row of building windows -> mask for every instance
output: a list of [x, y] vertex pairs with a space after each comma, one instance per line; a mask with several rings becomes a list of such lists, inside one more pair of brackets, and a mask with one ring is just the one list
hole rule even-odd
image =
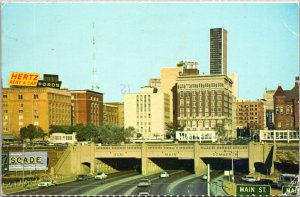
[[224, 87], [224, 83], [200, 83], [198, 84], [180, 84], [178, 85], [178, 89], [188, 89], [203, 88], [215, 88]]
[[[284, 114], [284, 107], [282, 106], [276, 106], [275, 111], [276, 114]], [[293, 110], [292, 106], [286, 106], [285, 113], [286, 114], [293, 114]]]

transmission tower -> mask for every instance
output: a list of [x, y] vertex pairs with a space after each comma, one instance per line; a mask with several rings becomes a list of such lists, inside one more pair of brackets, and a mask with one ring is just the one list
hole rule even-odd
[[92, 71], [92, 85], [91, 90], [99, 90], [100, 88], [97, 82], [97, 71], [96, 54], [96, 48], [95, 31], [95, 25], [93, 22], [93, 38], [92, 42], [93, 46], [93, 54]]

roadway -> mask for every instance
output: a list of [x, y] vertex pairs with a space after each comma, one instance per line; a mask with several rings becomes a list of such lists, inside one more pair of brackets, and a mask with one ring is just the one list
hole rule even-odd
[[[173, 171], [169, 173], [171, 177], [165, 178], [159, 178], [159, 174], [155, 174], [150, 176], [143, 176], [134, 171], [124, 171], [117, 173], [113, 174], [109, 174], [107, 179], [103, 180], [94, 180], [93, 177], [87, 180], [83, 181], [73, 181], [68, 183], [62, 184], [47, 188], [40, 188], [14, 193], [8, 195], [138, 195], [139, 192], [146, 191], [153, 195], [207, 195], [207, 184], [198, 176], [186, 171]], [[143, 188], [137, 187], [138, 182], [142, 178], [147, 178], [151, 180], [151, 186]]]

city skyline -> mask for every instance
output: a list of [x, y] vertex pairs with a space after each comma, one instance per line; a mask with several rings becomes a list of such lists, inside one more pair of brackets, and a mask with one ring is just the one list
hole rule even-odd
[[123, 101], [124, 93], [137, 93], [140, 87], [148, 84], [149, 78], [158, 77], [160, 68], [165, 67], [175, 67], [181, 60], [191, 60], [199, 62], [200, 73], [209, 74], [209, 28], [225, 28], [228, 32], [228, 73], [233, 72], [237, 73], [239, 78], [239, 98], [254, 100], [263, 98], [264, 89], [276, 89], [279, 84], [285, 89], [291, 89], [294, 85], [295, 76], [299, 75], [299, 32], [298, 5], [290, 3], [259, 4], [193, 3], [181, 3], [177, 4], [167, 3], [160, 4], [132, 3], [128, 4], [108, 3], [77, 3], [49, 4], [21, 3], [15, 4], [9, 3], [2, 7], [3, 14], [2, 23], [2, 72], [3, 86], [7, 87], [8, 78], [11, 72], [34, 72], [42, 74], [58, 74], [62, 82], [62, 88], [67, 88], [71, 90], [86, 89], [91, 89], [92, 85], [93, 47], [93, 22], [95, 27], [97, 78], [100, 88], [99, 92], [104, 93], [104, 101]]

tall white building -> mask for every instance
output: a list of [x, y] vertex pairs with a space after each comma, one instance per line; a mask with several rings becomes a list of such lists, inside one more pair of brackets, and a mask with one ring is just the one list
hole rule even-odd
[[141, 88], [139, 93], [135, 93], [125, 94], [124, 99], [124, 124], [125, 128], [130, 127], [134, 127], [137, 133], [141, 134], [142, 138], [147, 139], [160, 138], [164, 138], [165, 134], [165, 124], [170, 121], [170, 96], [167, 94], [161, 92], [157, 92], [157, 89], [152, 87], [147, 86]]

